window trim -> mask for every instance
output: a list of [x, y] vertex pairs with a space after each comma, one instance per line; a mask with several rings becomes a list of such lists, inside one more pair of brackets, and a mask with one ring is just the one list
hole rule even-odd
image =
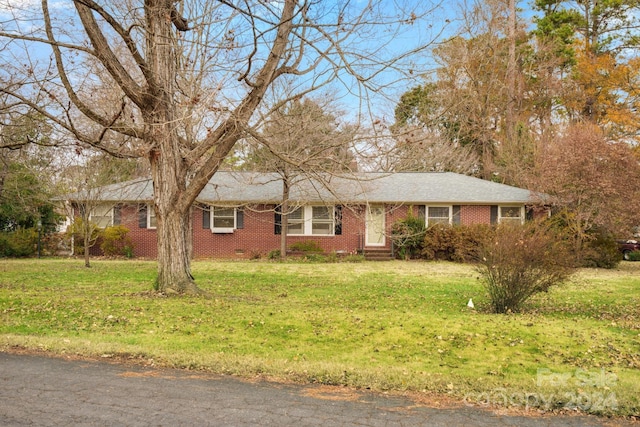
[[[430, 224], [429, 222], [430, 217], [429, 212], [430, 208], [448, 208], [448, 220], [447, 224], [450, 225], [453, 223], [453, 205], [435, 204], [431, 205], [425, 205], [425, 223], [426, 227], [428, 227], [434, 224]], [[439, 218], [445, 218], [443, 217], [436, 217]], [[437, 224], [441, 222], [439, 222], [434, 223]]]
[[[209, 219], [210, 223], [209, 226], [211, 232], [215, 234], [229, 234], [234, 232], [237, 228], [237, 213], [238, 211], [236, 207], [227, 206], [223, 206], [209, 205], [210, 216]], [[233, 227], [214, 227], [215, 216], [216, 218], [215, 212], [216, 208], [223, 209], [233, 209]], [[224, 218], [230, 218], [225, 216]]]
[[[331, 237], [336, 235], [336, 205], [322, 205], [316, 204], [314, 205], [305, 205], [297, 207], [295, 210], [302, 209], [302, 220], [296, 219], [294, 220], [294, 224], [302, 224], [302, 234], [298, 233], [290, 233], [289, 229], [291, 225], [291, 218], [287, 216], [287, 236], [303, 236], [326, 237]], [[324, 218], [316, 223], [330, 224], [330, 233], [324, 234], [313, 234], [313, 227], [314, 223], [313, 210], [314, 207], [323, 207], [328, 209], [328, 218]]]
[[499, 225], [503, 220], [508, 221], [514, 220], [518, 217], [508, 217], [502, 215], [502, 208], [518, 208], [520, 213], [519, 217], [520, 221], [520, 224], [524, 224], [526, 217], [525, 207], [522, 205], [498, 205], [498, 218], [497, 218]]
[[[110, 227], [114, 225], [114, 211], [115, 205], [108, 203], [101, 203], [91, 208], [89, 215], [89, 221], [95, 223], [100, 228], [105, 228]], [[104, 206], [111, 206], [107, 209], [105, 209], [104, 213], [109, 215], [101, 215], [98, 217], [104, 218], [109, 217], [109, 224], [104, 227], [98, 225], [96, 221], [95, 222], [93, 218], [97, 215], [95, 215], [95, 211]]]
[[[157, 220], [155, 212], [154, 205], [152, 204], [147, 204], [147, 229], [156, 229], [157, 227]], [[152, 224], [151, 219], [153, 218], [156, 225], [150, 225]]]

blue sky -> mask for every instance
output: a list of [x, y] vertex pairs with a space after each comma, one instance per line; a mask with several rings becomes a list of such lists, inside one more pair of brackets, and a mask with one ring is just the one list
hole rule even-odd
[[[382, 0], [381, 11], [391, 17], [409, 20], [395, 29], [398, 33], [392, 32], [390, 28], [380, 27], [376, 33], [363, 34], [360, 38], [354, 37], [349, 40], [351, 47], [365, 51], [383, 49], [379, 52], [389, 58], [401, 52], [414, 49], [437, 40], [442, 40], [453, 35], [461, 17], [461, 6], [457, 3], [445, 1], [434, 7], [431, 13], [421, 19], [410, 22], [408, 13], [399, 8], [400, 1]], [[399, 64], [399, 70], [389, 69], [376, 75], [377, 85], [384, 87], [384, 93], [369, 92], [375, 115], [384, 120], [392, 120], [393, 110], [396, 101], [404, 91], [421, 82], [420, 75], [434, 68], [428, 49]], [[4, 29], [11, 28], [11, 20], [18, 19], [21, 31], [28, 31], [35, 25], [41, 24], [32, 20], [33, 16], [40, 8], [40, 0], [0, 0], [0, 26]], [[333, 85], [345, 96], [341, 99], [350, 114], [358, 108], [364, 93], [358, 89], [358, 84], [354, 79], [343, 75], [343, 80]], [[72, 0], [51, 0], [49, 6], [53, 14], [59, 17], [64, 15], [63, 11], [73, 9]], [[432, 6], [425, 2], [416, 0], [403, 1], [406, 6], [428, 11]], [[332, 0], [324, 0], [321, 5], [329, 8], [344, 4], [344, 1]], [[358, 7], [367, 4], [366, 0], [357, 0], [352, 3]], [[359, 59], [366, 66], [367, 57]], [[31, 49], [30, 54], [37, 56], [37, 52]], [[47, 59], [50, 53], [44, 49]], [[524, 2], [518, 2], [519, 6], [523, 6]], [[271, 5], [278, 5], [275, 0]], [[371, 73], [364, 73], [365, 77]]]

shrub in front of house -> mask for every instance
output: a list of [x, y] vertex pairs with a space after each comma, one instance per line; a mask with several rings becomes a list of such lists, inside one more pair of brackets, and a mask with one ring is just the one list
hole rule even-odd
[[391, 237], [396, 253], [400, 259], [406, 259], [420, 258], [425, 236], [425, 227], [424, 218], [419, 218], [413, 215], [411, 211], [406, 218], [396, 221], [392, 226], [392, 232]]
[[289, 250], [293, 252], [301, 252], [304, 254], [314, 254], [323, 253], [324, 251], [317, 241], [311, 240], [304, 240], [306, 241], [301, 241], [293, 243], [289, 246]]
[[496, 227], [494, 237], [486, 240], [480, 245], [479, 252], [480, 258], [477, 268], [484, 286], [488, 293], [492, 311], [497, 313], [520, 312], [527, 300], [538, 293], [546, 292], [552, 287], [562, 284], [572, 274], [575, 264], [571, 256], [570, 244], [547, 222], [534, 221], [523, 225], [500, 225]]
[[480, 251], [481, 245], [489, 239], [493, 238], [495, 234], [495, 227], [487, 224], [475, 224], [455, 228], [459, 236], [457, 240], [458, 244], [455, 251], [455, 257], [452, 261], [473, 263], [478, 262], [481, 258]]
[[339, 259], [340, 262], [349, 263], [361, 263], [365, 261], [365, 259], [364, 255], [358, 254], [348, 254]]
[[4, 232], [0, 233], [0, 257], [27, 257], [32, 256], [36, 253], [38, 240], [38, 231], [33, 228], [18, 228], [17, 230], [9, 232]]
[[423, 244], [422, 255], [425, 259], [430, 260], [457, 261], [456, 252], [460, 246], [458, 228], [447, 225], [435, 224], [426, 230]]
[[476, 262], [479, 258], [479, 248], [481, 243], [493, 236], [494, 228], [488, 225], [482, 224], [459, 226], [452, 226], [437, 224], [428, 228], [425, 233], [424, 241], [422, 251], [423, 258], [430, 260], [439, 260], [459, 262]]
[[267, 254], [267, 258], [270, 260], [280, 260], [281, 258], [281, 251], [279, 250], [272, 250]]
[[127, 227], [120, 225], [106, 227], [106, 228], [100, 232], [100, 241], [101, 239], [100, 248], [105, 256], [125, 256], [129, 258], [133, 256], [133, 244], [131, 240], [127, 235], [130, 231]]

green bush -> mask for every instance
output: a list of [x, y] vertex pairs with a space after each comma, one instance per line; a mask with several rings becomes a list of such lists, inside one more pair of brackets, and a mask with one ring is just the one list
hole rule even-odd
[[307, 241], [302, 241], [296, 242], [290, 245], [289, 250], [296, 252], [302, 252], [306, 254], [311, 253], [323, 253], [324, 251], [317, 241], [309, 240], [305, 240]]
[[270, 260], [280, 260], [281, 258], [281, 251], [279, 250], [273, 250], [268, 253], [267, 258]]
[[326, 255], [326, 262], [329, 263], [334, 263], [339, 262], [339, 256], [334, 250]]
[[315, 263], [324, 263], [328, 262], [328, 258], [325, 255], [317, 253], [306, 253], [302, 259], [304, 261]]
[[602, 229], [594, 229], [589, 234], [589, 239], [584, 245], [580, 258], [579, 266], [584, 267], [613, 269], [621, 262], [621, 257], [615, 237], [610, 233]]
[[640, 251], [634, 251], [630, 253], [629, 252], [628, 259], [630, 261], [640, 261]]
[[127, 236], [129, 229], [121, 225], [107, 227], [99, 233], [101, 240], [100, 247], [104, 255], [109, 256], [124, 256], [133, 257], [133, 244], [130, 238]]
[[425, 219], [414, 216], [410, 209], [409, 214], [406, 218], [396, 221], [392, 226], [392, 231], [391, 238], [395, 249], [398, 255], [402, 259], [410, 259], [419, 257], [421, 253], [424, 242], [425, 234]]
[[32, 256], [37, 252], [38, 236], [38, 231], [34, 228], [18, 228], [16, 231], [0, 233], [0, 256], [5, 257], [27, 257]]
[[571, 256], [568, 242], [545, 222], [531, 222], [524, 225], [500, 225], [496, 228], [494, 237], [482, 243], [479, 252], [481, 257], [477, 268], [489, 296], [492, 311], [496, 313], [519, 312], [526, 301], [531, 297], [541, 292], [546, 292], [553, 286], [559, 285], [569, 277], [573, 270], [574, 263]]

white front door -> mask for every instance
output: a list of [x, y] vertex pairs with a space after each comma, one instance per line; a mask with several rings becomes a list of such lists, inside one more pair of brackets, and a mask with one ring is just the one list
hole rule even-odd
[[365, 246], [385, 246], [385, 236], [384, 232], [385, 228], [385, 211], [383, 205], [367, 205], [366, 230]]

